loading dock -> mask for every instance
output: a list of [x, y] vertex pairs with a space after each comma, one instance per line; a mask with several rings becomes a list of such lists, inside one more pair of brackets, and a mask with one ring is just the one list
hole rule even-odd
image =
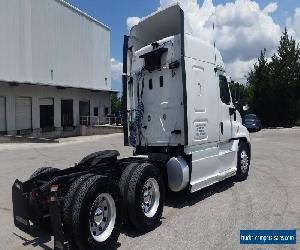
[[[37, 86], [21, 84], [16, 87], [0, 81], [0, 135], [16, 135], [20, 134], [33, 137], [54, 138], [65, 136], [74, 136], [79, 135], [80, 127], [80, 116], [86, 116], [86, 120], [90, 121], [90, 116], [96, 116], [100, 119], [104, 120], [104, 108], [109, 106], [110, 102], [110, 92], [91, 92], [90, 90], [70, 88], [65, 90], [61, 90], [51, 86]], [[67, 131], [69, 132], [62, 135], [62, 131]]]

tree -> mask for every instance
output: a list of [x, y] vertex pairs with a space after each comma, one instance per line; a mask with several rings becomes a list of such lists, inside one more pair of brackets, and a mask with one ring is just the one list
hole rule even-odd
[[242, 107], [245, 105], [250, 103], [251, 101], [252, 96], [252, 92], [248, 85], [240, 84], [238, 82], [234, 82], [232, 79], [230, 83], [229, 82], [230, 91], [233, 99], [233, 101], [236, 96], [236, 84], [239, 84], [240, 88], [240, 104], [239, 111], [243, 117], [244, 113], [245, 114]]
[[249, 103], [251, 112], [255, 113], [261, 118], [264, 125], [266, 126], [270, 126], [272, 122], [272, 117], [270, 114], [270, 102], [273, 97], [271, 92], [269, 91], [271, 87], [270, 80], [269, 65], [267, 61], [266, 54], [266, 48], [261, 53], [260, 58], [259, 56], [258, 61], [254, 66], [253, 70], [251, 70], [248, 76], [249, 94], [252, 98], [249, 98]]
[[281, 37], [280, 44], [278, 48], [277, 53], [273, 55], [272, 59], [270, 63], [270, 72], [272, 81], [274, 85], [272, 89], [275, 99], [273, 103], [274, 110], [277, 126], [291, 126], [296, 123], [297, 117], [297, 102], [299, 99], [299, 94], [298, 92], [300, 76], [300, 51], [299, 46], [293, 38], [288, 35], [287, 29], [286, 28]]
[[269, 63], [266, 57], [266, 50], [261, 51], [261, 54], [254, 66], [254, 69], [250, 71], [247, 81], [248, 81], [249, 90], [250, 110], [258, 115], [262, 120], [264, 126], [292, 126], [299, 120], [300, 122], [300, 51], [299, 46], [293, 38], [288, 35], [287, 29], [286, 28], [281, 37], [279, 46], [276, 54], [274, 54]]
[[120, 97], [118, 97], [117, 93], [113, 93], [111, 97], [111, 109], [113, 114], [122, 109], [122, 98]]

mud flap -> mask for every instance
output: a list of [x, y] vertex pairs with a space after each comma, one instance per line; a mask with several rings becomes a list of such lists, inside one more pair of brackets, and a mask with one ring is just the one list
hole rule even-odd
[[30, 232], [29, 211], [29, 204], [28, 199], [29, 199], [27, 194], [23, 192], [23, 183], [18, 180], [16, 180], [12, 188], [12, 192], [13, 212], [14, 222], [15, 226], [19, 228], [21, 230], [28, 233]]
[[57, 197], [56, 193], [52, 193], [49, 202], [49, 208], [51, 219], [52, 228], [54, 237], [54, 250], [65, 250], [66, 248], [65, 242], [63, 229], [61, 215], [58, 198]]

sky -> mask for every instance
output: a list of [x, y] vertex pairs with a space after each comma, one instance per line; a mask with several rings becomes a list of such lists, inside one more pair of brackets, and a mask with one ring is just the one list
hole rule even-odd
[[[232, 79], [244, 83], [245, 77], [256, 60], [263, 48], [267, 48], [267, 56], [269, 57], [275, 53], [277, 48], [281, 33], [285, 27], [288, 27], [289, 33], [300, 42], [300, 0], [294, 0], [215, 0], [111, 0], [107, 1], [91, 0], [66, 0], [71, 4], [92, 16], [105, 24], [111, 28], [111, 55], [112, 77], [112, 89], [121, 91], [122, 58], [123, 36], [128, 34], [128, 28], [137, 22], [139, 17], [144, 17], [157, 10], [160, 6], [164, 6], [179, 1], [187, 14], [186, 15], [193, 29], [193, 34], [202, 39], [211, 43], [215, 41], [218, 48], [220, 50], [228, 72]], [[212, 24], [215, 23], [215, 32], [212, 31]]]

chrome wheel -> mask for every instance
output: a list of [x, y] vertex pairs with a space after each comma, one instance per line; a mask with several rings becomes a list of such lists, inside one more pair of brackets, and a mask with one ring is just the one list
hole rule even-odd
[[102, 193], [104, 194], [99, 195], [93, 203], [90, 212], [90, 230], [91, 234], [95, 241], [99, 242], [103, 242], [107, 240], [110, 236], [114, 228], [116, 220], [116, 208], [114, 200], [111, 195], [107, 193]]
[[246, 151], [247, 150], [243, 150], [240, 155], [241, 172], [245, 174], [248, 170], [249, 164], [249, 160], [248, 155]]
[[159, 206], [160, 198], [160, 193], [159, 186], [157, 182], [154, 178], [149, 178], [145, 183], [142, 190], [142, 209], [144, 213], [145, 216], [149, 218], [153, 217], [156, 213]]

